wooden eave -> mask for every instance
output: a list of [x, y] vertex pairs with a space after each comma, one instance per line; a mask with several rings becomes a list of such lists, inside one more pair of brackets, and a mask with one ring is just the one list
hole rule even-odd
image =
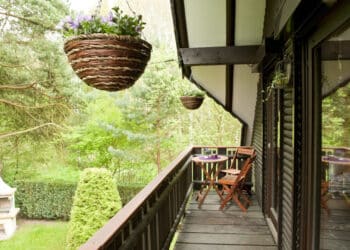
[[183, 65], [187, 66], [202, 65], [218, 65], [241, 64], [254, 64], [258, 63], [261, 58], [257, 58], [256, 56], [260, 46], [253, 45], [249, 46], [239, 46], [219, 47], [185, 48], [179, 48], [179, 50], [182, 60]]
[[185, 13], [184, 0], [171, 0], [171, 8], [174, 26], [174, 30], [178, 54], [179, 64], [182, 70], [183, 75], [199, 87], [203, 89], [203, 87], [191, 77], [191, 66], [198, 65], [227, 65], [226, 69], [225, 104], [221, 103], [216, 97], [209, 93], [207, 95], [211, 97], [234, 117], [240, 121], [242, 125], [242, 130], [241, 143], [245, 142], [247, 127], [246, 122], [240, 117], [232, 111], [233, 83], [234, 75], [233, 64], [256, 64], [261, 61], [264, 55], [260, 53], [263, 50], [257, 46], [235, 46], [234, 43], [235, 38], [234, 36], [236, 0], [226, 0], [226, 4], [227, 8], [226, 13], [226, 38], [226, 47], [191, 48], [189, 48]]

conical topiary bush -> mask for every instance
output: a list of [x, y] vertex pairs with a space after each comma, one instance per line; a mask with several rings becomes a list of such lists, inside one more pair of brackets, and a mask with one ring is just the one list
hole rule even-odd
[[75, 194], [71, 214], [67, 236], [67, 241], [66, 250], [76, 250], [79, 246], [83, 244], [100, 228], [112, 217], [113, 217], [122, 206], [122, 203], [115, 183], [113, 180], [112, 175], [107, 169], [101, 168], [87, 168], [82, 172]]

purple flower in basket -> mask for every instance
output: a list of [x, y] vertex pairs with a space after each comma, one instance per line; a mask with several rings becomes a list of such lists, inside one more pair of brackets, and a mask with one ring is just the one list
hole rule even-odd
[[55, 27], [58, 29], [63, 31], [63, 35], [66, 37], [74, 36], [84, 34], [88, 34], [101, 33], [121, 35], [128, 35], [136, 37], [140, 37], [140, 33], [144, 27], [144, 23], [141, 16], [134, 17], [123, 14], [119, 7], [114, 7], [111, 12], [108, 13], [108, 15], [101, 17], [99, 16], [97, 17], [89, 15], [78, 15], [74, 20], [70, 17], [65, 18]]
[[56, 27], [56, 29], [62, 30], [71, 28], [72, 25], [74, 21], [73, 20], [71, 16], [67, 16], [59, 22]]
[[112, 12], [108, 12], [110, 13], [106, 16], [101, 17], [101, 22], [110, 24], [114, 24], [113, 21], [113, 14]]
[[137, 25], [135, 29], [136, 31], [136, 32], [140, 33], [142, 31], [143, 27], [141, 25]]
[[71, 28], [74, 29], [78, 29], [82, 22], [89, 22], [93, 20], [93, 17], [90, 15], [78, 15], [75, 19], [71, 24]]

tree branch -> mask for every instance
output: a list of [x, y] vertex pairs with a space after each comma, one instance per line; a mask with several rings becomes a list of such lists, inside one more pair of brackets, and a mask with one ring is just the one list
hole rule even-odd
[[0, 67], [15, 68], [25, 67], [25, 65], [20, 65], [8, 64], [4, 64], [0, 63]]
[[34, 83], [19, 85], [0, 85], [0, 90], [3, 89], [19, 90], [28, 89], [33, 87], [36, 83], [37, 82], [32, 82]]
[[27, 106], [19, 103], [15, 103], [4, 99], [0, 99], [0, 103], [2, 103], [19, 108], [32, 109], [39, 109], [48, 107], [53, 106], [61, 106], [69, 110], [69, 107], [61, 103], [52, 103], [43, 105], [33, 106]]
[[38, 93], [51, 99], [57, 99], [55, 100], [59, 99], [63, 99], [65, 97], [63, 96], [50, 96], [50, 95], [46, 93], [42, 90], [39, 88], [35, 86], [32, 88], [35, 89]]
[[7, 12], [0, 12], [0, 15], [3, 15], [13, 17], [18, 19], [32, 24], [37, 25], [49, 30], [57, 31], [57, 29], [54, 29], [56, 28], [46, 26], [39, 22], [25, 17], [20, 16]]
[[50, 122], [51, 123], [46, 123], [38, 126], [23, 130], [19, 131], [10, 132], [6, 133], [1, 133], [0, 135], [0, 139], [6, 138], [12, 136], [18, 135], [30, 132], [41, 128], [47, 126], [54, 126], [59, 128], [63, 128], [62, 127], [54, 123]]

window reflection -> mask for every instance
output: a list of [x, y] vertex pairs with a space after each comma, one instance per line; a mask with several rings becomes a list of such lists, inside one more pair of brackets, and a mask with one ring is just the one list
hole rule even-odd
[[321, 211], [320, 249], [350, 249], [350, 141], [350, 39], [350, 28], [335, 35], [327, 41], [323, 43], [321, 47], [322, 69], [322, 131], [322, 160], [321, 197], [320, 201]]

